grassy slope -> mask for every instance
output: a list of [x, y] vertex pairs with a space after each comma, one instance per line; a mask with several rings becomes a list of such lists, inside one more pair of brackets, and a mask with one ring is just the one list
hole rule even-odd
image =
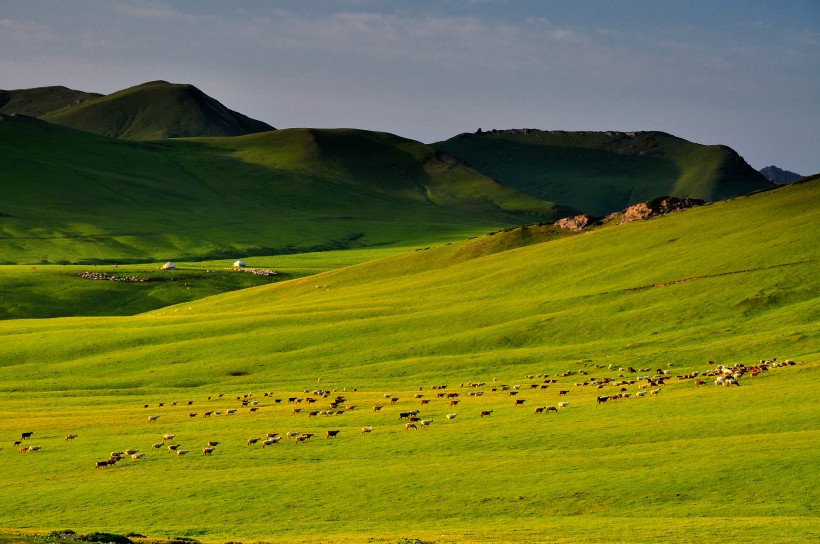
[[230, 110], [192, 85], [154, 81], [126, 89], [68, 108], [47, 113], [41, 117], [50, 122], [109, 137], [133, 140], [149, 140], [165, 138], [200, 136], [234, 136], [274, 129], [270, 125], [247, 117]]
[[13, 114], [21, 114], [34, 117], [38, 117], [46, 113], [70, 107], [79, 103], [100, 97], [100, 94], [78, 91], [59, 86], [12, 90], [0, 90], [0, 113]]
[[[819, 377], [816, 201], [820, 187], [815, 181], [664, 217], [487, 255], [478, 239], [260, 288], [223, 295], [130, 318], [0, 322], [0, 435], [9, 441], [22, 430], [35, 431], [36, 455], [2, 451], [6, 485], [22, 491], [0, 497], [0, 526], [49, 529], [132, 531], [158, 536], [184, 535], [215, 541], [242, 538], [300, 541], [394, 542], [402, 536], [438, 542], [721, 541], [769, 542], [810, 541], [819, 537], [816, 479], [820, 433], [814, 409]], [[586, 370], [597, 377], [618, 375], [606, 365], [672, 369], [673, 374], [707, 369], [706, 361], [751, 363], [766, 356], [801, 361], [730, 389], [673, 380], [656, 396], [596, 406], [597, 388], [576, 387], [577, 373], [544, 390], [528, 389], [528, 374]], [[317, 387], [338, 387], [359, 408], [343, 415], [311, 418], [260, 394], [275, 389], [274, 397], [300, 396]], [[92, 463], [113, 450], [134, 447], [144, 450], [166, 431], [193, 452], [185, 459], [150, 450], [144, 460], [95, 471]], [[308, 444], [283, 443], [267, 451], [245, 445], [247, 437], [291, 430], [318, 433]], [[260, 402], [260, 413], [201, 418], [202, 410], [234, 408], [236, 396], [251, 391]], [[418, 407], [435, 422], [429, 430], [405, 431], [396, 413]], [[536, 417], [531, 407], [560, 401], [556, 389], [568, 389], [569, 409]], [[434, 396], [431, 384], [462, 392], [462, 404], [454, 408]], [[525, 408], [515, 407], [506, 391], [490, 392], [490, 386], [521, 383]], [[392, 391], [401, 399], [376, 415], [368, 408]], [[467, 380], [487, 381], [484, 397], [467, 397]], [[209, 439], [222, 441], [213, 457], [202, 457], [197, 450]], [[431, 404], [423, 408], [412, 396], [421, 388]], [[332, 427], [343, 432], [335, 441], [320, 436]], [[81, 436], [70, 444], [60, 438], [69, 431]], [[364, 424], [376, 427], [369, 436], [358, 433]], [[479, 409], [494, 409], [491, 418], [479, 418]], [[453, 410], [460, 415], [449, 423], [443, 415]], [[161, 414], [158, 422], [148, 423], [149, 413]], [[156, 407], [176, 399], [181, 405]]]
[[[284, 130], [233, 138], [208, 138], [147, 143], [126, 142], [83, 133], [29, 119], [5, 117], [0, 121], [0, 174], [5, 199], [0, 204], [0, 263], [128, 262], [230, 258], [389, 244], [404, 245], [455, 239], [497, 227], [556, 216], [554, 206], [503, 187], [460, 164], [439, 160], [428, 146], [393, 136], [355, 131]], [[359, 157], [349, 157], [350, 148], [359, 148]], [[367, 169], [358, 161], [369, 158]]]
[[732, 150], [723, 146], [701, 146], [661, 132], [620, 133], [616, 132], [501, 131], [492, 133], [462, 135], [432, 145], [437, 148], [467, 160], [479, 171], [505, 184], [537, 197], [566, 204], [594, 215], [602, 216], [633, 204], [664, 195], [701, 198], [710, 201], [720, 200], [748, 193], [771, 185]]

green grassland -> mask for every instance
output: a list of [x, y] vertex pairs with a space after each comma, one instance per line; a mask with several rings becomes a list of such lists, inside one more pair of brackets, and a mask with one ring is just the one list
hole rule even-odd
[[64, 109], [101, 96], [97, 94], [74, 90], [58, 86], [11, 90], [0, 90], [0, 113], [25, 115], [33, 117], [39, 117], [47, 113]]
[[422, 245], [457, 240], [501, 227], [557, 217], [564, 209], [500, 185], [461, 164], [438, 155], [429, 146], [387, 134], [352, 131], [293, 129], [229, 138], [172, 139], [146, 143], [117, 140], [61, 127], [30, 118], [4, 116], [0, 121], [0, 177], [5, 198], [0, 203], [0, 264], [99, 264], [213, 260], [367, 247]]
[[[82, 317], [0, 321], [0, 464], [8, 492], [0, 496], [0, 526], [18, 529], [135, 532], [157, 538], [184, 536], [206, 541], [335, 542], [624, 542], [809, 542], [820, 537], [817, 483], [820, 431], [815, 408], [820, 379], [817, 198], [820, 187], [816, 180], [644, 221], [568, 236], [540, 227], [511, 229], [341, 267], [314, 275], [195, 300], [129, 317]], [[793, 359], [797, 364], [742, 379], [739, 387], [700, 386], [675, 376], [735, 363], [753, 364], [763, 358]], [[659, 370], [671, 373], [659, 394], [638, 398], [639, 382], [625, 386], [631, 397], [598, 405], [597, 395], [618, 393], [620, 386], [583, 385], [590, 377], [634, 380]], [[269, 448], [247, 445], [248, 438], [292, 431], [316, 434], [302, 444], [287, 439]], [[95, 470], [93, 463], [128, 447], [146, 452], [145, 458]], [[345, 397], [343, 414], [309, 416], [309, 410], [327, 410], [329, 401], [312, 393], [320, 388]], [[191, 453], [186, 458], [150, 448], [166, 432]], [[414, 409], [433, 424], [407, 431], [398, 413]], [[42, 446], [38, 452], [18, 453], [11, 443], [25, 430], [36, 433], [25, 444]], [[534, 407], [571, 403], [556, 413], [534, 414]], [[221, 442], [211, 457], [200, 454], [208, 439]], [[256, 414], [239, 405], [243, 396], [259, 401]], [[439, 392], [458, 392], [460, 403], [453, 407]], [[315, 404], [287, 402], [289, 398], [318, 398]], [[515, 397], [500, 386], [520, 386]], [[293, 266], [309, 268], [308, 258]]]
[[536, 197], [574, 207], [593, 215], [602, 216], [661, 195], [698, 198], [713, 202], [773, 186], [732, 150], [724, 146], [706, 146], [692, 143], [662, 132], [580, 132], [521, 130], [509, 130], [460, 135], [432, 146], [465, 159], [477, 170], [504, 184]]

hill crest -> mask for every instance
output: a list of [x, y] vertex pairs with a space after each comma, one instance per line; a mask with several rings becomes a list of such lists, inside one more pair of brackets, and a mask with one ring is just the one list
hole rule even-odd
[[157, 80], [121, 90], [112, 94], [91, 99], [62, 110], [47, 113], [41, 117], [49, 122], [114, 138], [134, 140], [153, 140], [169, 138], [215, 136], [235, 136], [275, 130], [272, 126], [229, 109], [191, 84], [176, 84], [161, 80]]

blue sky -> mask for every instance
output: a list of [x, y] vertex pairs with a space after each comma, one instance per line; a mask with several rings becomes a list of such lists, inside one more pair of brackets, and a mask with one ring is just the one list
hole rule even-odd
[[280, 127], [350, 127], [386, 131], [429, 143], [479, 128], [537, 128], [547, 130], [660, 130], [703, 144], [725, 144], [737, 150], [755, 169], [772, 164], [803, 174], [820, 173], [820, 1], [654, 1], [374, 0], [201, 0], [197, 1], [131, 0], [0, 0], [0, 89], [58, 85], [105, 94], [154, 79], [193, 84], [228, 107]]

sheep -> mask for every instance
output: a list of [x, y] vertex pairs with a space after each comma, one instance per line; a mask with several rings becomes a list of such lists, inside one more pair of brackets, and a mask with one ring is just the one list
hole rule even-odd
[[27, 448], [27, 452], [29, 453], [33, 452], [38, 451], [41, 449], [41, 446], [30, 446]]
[[451, 414], [447, 414], [446, 417], [447, 420], [452, 420], [456, 418], [457, 414], [458, 413], [449, 413]]
[[279, 436], [279, 434], [274, 432], [269, 432], [271, 433], [267, 433], [266, 438], [271, 439], [269, 438], [274, 438]]
[[135, 461], [141, 459], [146, 454], [142, 453], [135, 453], [130, 455], [131, 459]]
[[636, 397], [644, 397], [646, 395], [646, 391], [640, 391], [635, 393]]
[[148, 417], [149, 422], [156, 421], [157, 421], [159, 416], [157, 415], [149, 415], [149, 419]]
[[135, 454], [138, 453], [138, 450], [134, 450], [130, 449], [129, 450], [125, 450], [125, 455], [130, 456]]
[[558, 403], [558, 407], [563, 408], [568, 407], [570, 403], [566, 401], [563, 401]]
[[289, 438], [295, 437], [299, 435], [299, 433], [295, 431], [290, 431], [286, 433], [286, 436]]
[[215, 449], [215, 447], [206, 447], [202, 449], [202, 455], [211, 455]]
[[157, 450], [161, 448], [163, 444], [161, 443], [153, 443], [151, 447], [152, 450]]
[[417, 425], [416, 427], [415, 423], [411, 423], [407, 422], [405, 426], [405, 430], [416, 429], [417, 429]]
[[421, 420], [420, 422], [423, 427], [428, 427], [432, 424], [433, 420], [431, 419], [424, 419], [426, 420]]
[[247, 445], [250, 446], [256, 443], [261, 439], [259, 438], [249, 438], [247, 441]]
[[658, 388], [650, 390], [650, 394], [653, 395], [657, 395], [661, 390]]
[[178, 457], [181, 457], [189, 453], [189, 450], [181, 449], [176, 451], [176, 453]]
[[163, 437], [163, 441], [167, 441], [172, 440], [175, 438], [175, 434], [165, 434]]
[[271, 446], [277, 444], [281, 439], [281, 437], [277, 436], [273, 437], [272, 437], [265, 439], [262, 443], [262, 447]]

